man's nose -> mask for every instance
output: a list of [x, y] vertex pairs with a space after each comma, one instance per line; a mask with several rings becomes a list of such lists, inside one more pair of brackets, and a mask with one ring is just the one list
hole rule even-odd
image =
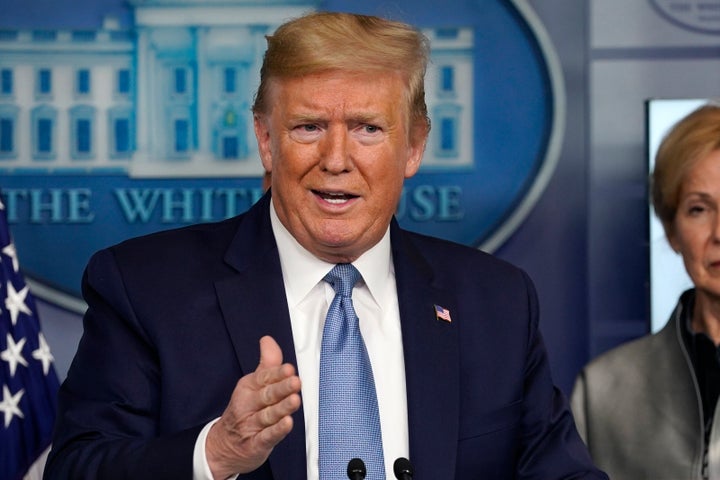
[[351, 161], [348, 140], [348, 133], [346, 129], [334, 127], [335, 128], [329, 128], [321, 143], [320, 154], [320, 165], [323, 170], [332, 173], [340, 173], [352, 170], [352, 159]]

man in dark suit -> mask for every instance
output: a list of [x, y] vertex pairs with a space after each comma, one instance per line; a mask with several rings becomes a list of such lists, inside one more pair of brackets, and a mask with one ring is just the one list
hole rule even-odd
[[[417, 173], [430, 127], [425, 106], [423, 81], [428, 55], [427, 41], [417, 30], [400, 23], [359, 15], [317, 13], [286, 23], [269, 38], [254, 113], [259, 152], [270, 179], [271, 190], [246, 213], [220, 223], [194, 226], [130, 240], [97, 253], [88, 264], [82, 286], [88, 306], [83, 337], [61, 392], [56, 432], [45, 478], [157, 478], [342, 479], [346, 471], [326, 466], [335, 454], [344, 464], [367, 435], [341, 434], [339, 446], [325, 440], [337, 434], [335, 420], [359, 432], [374, 431], [380, 440], [367, 446], [381, 460], [366, 466], [371, 480], [391, 477], [395, 458], [408, 457], [419, 480], [607, 478], [593, 466], [577, 433], [565, 398], [553, 385], [538, 325], [537, 298], [527, 274], [478, 250], [401, 230], [393, 217], [405, 178]], [[370, 383], [355, 383], [351, 393], [340, 391], [324, 372], [333, 365], [356, 381], [352, 371], [337, 359], [327, 362], [326, 331], [336, 305], [342, 321], [359, 320], [363, 369], [370, 368]], [[337, 268], [357, 272], [350, 302], [326, 275]], [[331, 395], [346, 395], [331, 412], [322, 407]], [[350, 411], [358, 404], [371, 405], [369, 416]]]

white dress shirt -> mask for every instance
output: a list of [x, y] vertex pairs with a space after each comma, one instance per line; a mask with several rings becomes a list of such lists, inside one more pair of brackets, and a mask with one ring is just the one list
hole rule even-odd
[[[388, 228], [381, 241], [352, 263], [363, 277], [353, 289], [353, 304], [360, 320], [360, 328], [371, 361], [378, 400], [386, 474], [386, 478], [393, 478], [393, 461], [399, 457], [409, 457], [407, 402], [402, 337], [395, 279]], [[303, 404], [306, 440], [307, 480], [318, 480], [318, 437], [319, 365], [322, 334], [326, 314], [335, 295], [334, 289], [322, 278], [335, 266], [319, 259], [302, 247], [281, 223], [271, 202], [270, 214], [272, 226], [278, 248], [291, 323], [299, 376], [302, 382], [301, 393]], [[212, 422], [203, 429], [196, 443], [194, 461], [196, 480], [212, 479], [205, 455], [205, 440]]]

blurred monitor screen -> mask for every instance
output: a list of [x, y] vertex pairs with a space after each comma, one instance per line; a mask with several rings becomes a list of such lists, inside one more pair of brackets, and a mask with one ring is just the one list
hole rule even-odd
[[[661, 224], [650, 207], [649, 211], [650, 269], [650, 299], [651, 331], [656, 332], [666, 324], [674, 308], [681, 293], [692, 286], [691, 281], [685, 270], [681, 257], [672, 250], [667, 241]], [[648, 171], [652, 173], [656, 152], [664, 136], [672, 126], [689, 113], [709, 101], [706, 99], [652, 99], [647, 102], [647, 119]]]

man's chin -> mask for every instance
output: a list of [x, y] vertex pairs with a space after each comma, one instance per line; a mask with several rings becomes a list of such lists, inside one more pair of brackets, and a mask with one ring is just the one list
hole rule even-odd
[[371, 247], [366, 245], [357, 234], [353, 236], [326, 236], [319, 238], [309, 250], [318, 257], [330, 263], [350, 263]]

